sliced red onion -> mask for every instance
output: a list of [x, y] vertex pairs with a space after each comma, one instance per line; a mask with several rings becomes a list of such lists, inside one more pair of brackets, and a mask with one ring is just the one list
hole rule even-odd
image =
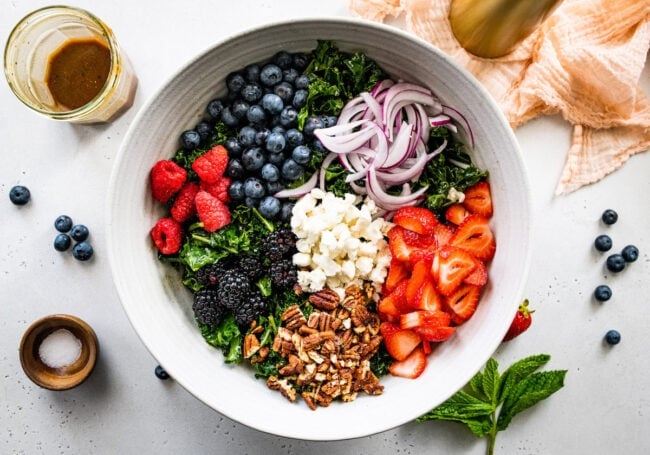
[[314, 172], [310, 178], [303, 184], [295, 188], [288, 189], [282, 190], [274, 194], [275, 197], [280, 199], [285, 198], [298, 198], [303, 196], [309, 192], [316, 187], [316, 183], [318, 182], [319, 172]]
[[338, 155], [334, 153], [329, 153], [324, 159], [318, 172], [319, 176], [319, 188], [325, 192], [325, 180], [326, 170], [337, 157]]
[[428, 185], [415, 192], [408, 194], [403, 194], [399, 196], [388, 194], [378, 180], [374, 170], [370, 169], [366, 179], [368, 195], [382, 208], [388, 210], [396, 210], [403, 206], [416, 205], [420, 200], [428, 189]]
[[377, 169], [388, 169], [400, 166], [406, 159], [410, 157], [411, 150], [410, 146], [411, 138], [413, 133], [414, 125], [412, 124], [402, 123], [402, 126], [400, 130], [397, 134], [394, 141], [390, 144], [386, 160], [382, 163], [378, 163]]
[[452, 107], [447, 105], [443, 105], [443, 113], [447, 115], [461, 125], [467, 134], [470, 141], [470, 147], [474, 149], [475, 143], [473, 133], [470, 125], [465, 116], [460, 112], [456, 109]]

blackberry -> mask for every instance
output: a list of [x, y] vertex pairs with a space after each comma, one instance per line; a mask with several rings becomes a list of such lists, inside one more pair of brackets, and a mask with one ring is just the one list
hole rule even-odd
[[218, 292], [219, 298], [227, 308], [233, 311], [247, 298], [250, 292], [250, 282], [246, 275], [239, 269], [228, 269], [221, 277], [219, 281]]
[[241, 327], [247, 327], [261, 315], [267, 312], [267, 303], [258, 291], [256, 290], [250, 292], [246, 298], [242, 300], [238, 306], [232, 309], [233, 314], [237, 323]]
[[195, 277], [199, 284], [203, 286], [217, 286], [220, 278], [228, 268], [228, 261], [223, 260], [218, 262], [204, 266], [195, 272]]
[[283, 259], [281, 260], [272, 262], [269, 267], [269, 275], [273, 285], [279, 289], [284, 290], [293, 288], [297, 281], [297, 270], [290, 259]]
[[242, 271], [251, 282], [255, 281], [261, 277], [264, 273], [264, 267], [262, 261], [258, 256], [250, 255], [244, 255], [239, 258], [238, 267], [239, 270]]
[[288, 228], [281, 228], [268, 235], [264, 241], [262, 248], [262, 254], [272, 262], [278, 261], [287, 256], [295, 252], [296, 238], [292, 231]]
[[221, 322], [227, 311], [225, 307], [222, 305], [216, 290], [208, 288], [204, 288], [194, 293], [194, 300], [192, 308], [198, 321], [202, 324], [213, 326]]

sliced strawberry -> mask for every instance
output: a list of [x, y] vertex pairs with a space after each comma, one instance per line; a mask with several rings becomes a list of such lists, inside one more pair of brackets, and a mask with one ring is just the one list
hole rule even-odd
[[467, 321], [475, 312], [480, 296], [480, 287], [473, 285], [464, 283], [453, 293], [445, 299], [445, 304], [451, 313], [452, 322], [459, 325]]
[[411, 268], [418, 262], [424, 262], [430, 266], [432, 262], [435, 255], [435, 239], [430, 246], [425, 249], [416, 249], [411, 252], [409, 259], [410, 264]]
[[403, 329], [411, 329], [417, 327], [433, 327], [448, 326], [451, 321], [450, 315], [444, 311], [414, 311], [400, 315], [400, 327]]
[[431, 273], [437, 286], [438, 291], [443, 295], [448, 296], [458, 288], [465, 278], [473, 272], [477, 265], [475, 258], [467, 252], [459, 248], [448, 246], [438, 251], [432, 263]]
[[479, 259], [486, 260], [493, 258], [496, 250], [496, 241], [494, 235], [489, 226], [487, 218], [475, 214], [469, 216], [461, 223], [449, 242], [452, 245], [464, 249]]
[[438, 249], [439, 248], [444, 246], [448, 244], [455, 232], [455, 227], [451, 227], [442, 223], [440, 223], [434, 227], [434, 236], [436, 239]]
[[431, 342], [427, 341], [421, 337], [420, 336], [422, 345], [422, 350], [425, 355], [425, 356], [431, 353], [432, 351]]
[[432, 234], [434, 225], [438, 224], [438, 219], [431, 211], [423, 207], [409, 206], [398, 209], [393, 216], [393, 222], [396, 224], [419, 234]]
[[478, 286], [484, 286], [488, 280], [488, 276], [487, 269], [483, 261], [475, 258], [476, 267], [473, 272], [467, 276], [464, 280], [464, 282], [470, 284]]
[[196, 159], [192, 164], [192, 168], [202, 181], [211, 184], [217, 182], [223, 175], [226, 169], [228, 162], [228, 157], [227, 150], [222, 145], [217, 145]]
[[200, 186], [201, 189], [208, 192], [220, 200], [225, 203], [230, 203], [230, 198], [228, 193], [228, 189], [231, 183], [231, 178], [223, 176], [213, 183], [208, 183], [204, 181], [201, 181]]
[[383, 338], [386, 349], [393, 359], [398, 360], [405, 360], [421, 342], [420, 338], [416, 333], [411, 330], [406, 330], [399, 328], [399, 326], [390, 322], [382, 322], [380, 325], [380, 331]]
[[392, 292], [382, 297], [378, 304], [377, 309], [380, 315], [388, 316], [388, 318], [383, 318], [390, 320], [398, 320], [401, 314], [412, 310], [410, 306], [407, 304], [406, 297], [406, 290], [408, 283], [408, 279], [403, 279], [395, 288]]
[[389, 267], [387, 275], [384, 284], [385, 289], [387, 292], [391, 292], [397, 287], [398, 283], [409, 276], [409, 270], [405, 263], [402, 262], [395, 258], [392, 258]]
[[455, 327], [446, 326], [432, 327], [427, 326], [423, 327], [417, 327], [413, 330], [422, 338], [423, 342], [441, 342], [446, 340], [452, 336], [455, 332]]
[[419, 305], [423, 284], [429, 279], [430, 273], [430, 267], [428, 263], [424, 261], [420, 261], [415, 264], [410, 277], [408, 280], [406, 288], [406, 302], [411, 308], [415, 308]]
[[414, 310], [415, 309], [431, 311], [442, 310], [442, 299], [436, 288], [432, 278], [427, 278], [422, 285], [420, 290], [418, 291], [414, 302], [412, 302]]
[[389, 368], [389, 372], [394, 376], [402, 377], [412, 379], [419, 377], [426, 368], [427, 358], [422, 348], [417, 348], [412, 351], [410, 355], [403, 360], [393, 362]]
[[464, 191], [465, 197], [462, 204], [472, 213], [480, 215], [489, 218], [493, 215], [493, 207], [490, 187], [488, 181], [481, 181]]
[[393, 258], [403, 262], [408, 262], [412, 253], [418, 249], [436, 248], [436, 238], [432, 235], [422, 235], [396, 225], [391, 228], [388, 232], [389, 245], [389, 249]]
[[457, 203], [449, 206], [445, 212], [445, 218], [447, 221], [456, 225], [460, 225], [465, 218], [471, 214], [462, 204]]
[[196, 213], [195, 203], [194, 199], [199, 190], [199, 185], [195, 182], [187, 182], [180, 190], [170, 210], [171, 217], [179, 223], [183, 223]]
[[195, 197], [195, 201], [197, 212], [199, 219], [203, 224], [203, 228], [208, 232], [213, 232], [230, 223], [231, 219], [231, 215], [227, 206], [217, 198], [206, 191], [200, 190]]

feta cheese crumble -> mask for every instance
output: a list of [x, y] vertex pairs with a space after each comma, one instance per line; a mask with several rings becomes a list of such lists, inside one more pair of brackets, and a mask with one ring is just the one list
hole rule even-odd
[[297, 201], [292, 211], [291, 228], [298, 239], [296, 245], [298, 252], [293, 257], [293, 263], [301, 269], [298, 273], [298, 282], [302, 288], [309, 292], [316, 292], [328, 287], [343, 297], [345, 288], [351, 285], [362, 285], [364, 281], [370, 281], [379, 286], [384, 282], [391, 257], [385, 237], [392, 224], [380, 217], [373, 218], [378, 212], [378, 208], [371, 199], [349, 194], [342, 198], [335, 196], [333, 193], [315, 189]]

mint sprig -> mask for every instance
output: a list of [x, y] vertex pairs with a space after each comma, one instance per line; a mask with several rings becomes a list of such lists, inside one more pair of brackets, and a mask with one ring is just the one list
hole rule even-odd
[[506, 429], [515, 415], [533, 406], [562, 388], [567, 370], [536, 371], [550, 361], [550, 356], [545, 353], [524, 358], [511, 365], [503, 374], [499, 373], [497, 360], [491, 359], [487, 362], [483, 371], [479, 371], [465, 387], [439, 406], [415, 420], [421, 422], [432, 420], [444, 420], [460, 422], [466, 424], [472, 433], [478, 437], [490, 437], [486, 454], [493, 455], [497, 433]]

